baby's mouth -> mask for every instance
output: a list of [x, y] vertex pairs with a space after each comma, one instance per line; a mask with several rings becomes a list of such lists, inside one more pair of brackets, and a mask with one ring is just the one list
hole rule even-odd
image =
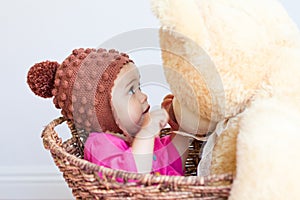
[[149, 112], [150, 108], [150, 106], [149, 104], [143, 113], [143, 114], [147, 114], [145, 113]]

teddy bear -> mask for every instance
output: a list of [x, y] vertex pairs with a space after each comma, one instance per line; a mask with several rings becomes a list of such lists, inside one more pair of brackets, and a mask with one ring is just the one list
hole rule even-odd
[[235, 200], [272, 199], [300, 199], [300, 194], [296, 191], [300, 175], [300, 147], [298, 143], [300, 136], [300, 32], [283, 7], [277, 0], [222, 0], [218, 1], [210, 0], [197, 0], [193, 1], [177, 0], [151, 0], [153, 14], [158, 18], [161, 24], [159, 34], [164, 73], [172, 94], [172, 111], [180, 129], [194, 134], [207, 135], [208, 139], [202, 150], [201, 160], [198, 166], [198, 176], [225, 174], [229, 173], [235, 175], [229, 199]]

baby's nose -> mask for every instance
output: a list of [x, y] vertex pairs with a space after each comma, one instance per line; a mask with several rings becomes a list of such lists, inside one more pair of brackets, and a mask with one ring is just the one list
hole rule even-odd
[[146, 102], [148, 97], [147, 96], [146, 94], [140, 91], [139, 94], [139, 99], [141, 103], [145, 103]]

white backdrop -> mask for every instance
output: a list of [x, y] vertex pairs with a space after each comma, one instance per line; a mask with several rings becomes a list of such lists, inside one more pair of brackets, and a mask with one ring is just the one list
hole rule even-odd
[[[26, 83], [27, 70], [35, 63], [47, 60], [55, 60], [60, 62], [69, 55], [72, 49], [79, 47], [96, 47], [115, 36], [128, 31], [145, 28], [159, 28], [158, 21], [151, 12], [149, 0], [132, 0], [128, 1], [116, 0], [86, 0], [56, 0], [48, 1], [32, 0], [20, 1], [14, 0], [8, 1], [0, 0], [0, 23], [1, 27], [0, 48], [1, 69], [4, 70], [0, 73], [1, 101], [2, 108], [0, 117], [1, 129], [0, 152], [0, 199], [72, 199], [70, 192], [53, 162], [48, 151], [44, 150], [40, 136], [43, 126], [53, 119], [59, 116], [60, 112], [54, 106], [51, 99], [43, 99], [36, 96], [31, 92]], [[138, 66], [153, 64], [160, 64], [159, 51], [148, 51], [132, 53], [133, 58]], [[295, 0], [282, 0], [290, 15], [299, 26], [300, 22], [299, 10], [300, 2]], [[161, 99], [156, 90], [151, 90], [147, 85], [144, 90], [148, 91], [150, 103], [155, 107]], [[157, 88], [167, 93], [169, 89], [159, 86]]]

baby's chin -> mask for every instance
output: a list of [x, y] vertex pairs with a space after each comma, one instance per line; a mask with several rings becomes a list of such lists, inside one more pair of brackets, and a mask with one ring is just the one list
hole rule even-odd
[[151, 113], [147, 112], [141, 115], [140, 119], [132, 124], [132, 126], [129, 131], [128, 131], [131, 136], [134, 137], [140, 132], [142, 128], [148, 124], [150, 119], [150, 114]]
[[135, 123], [137, 124], [133, 124], [130, 128], [131, 129], [127, 130], [128, 134], [133, 137], [134, 137], [141, 131], [142, 127], [142, 123]]
[[144, 113], [141, 115], [140, 123], [139, 123], [141, 127], [148, 125], [148, 124], [150, 120], [150, 112], [148, 111]]

